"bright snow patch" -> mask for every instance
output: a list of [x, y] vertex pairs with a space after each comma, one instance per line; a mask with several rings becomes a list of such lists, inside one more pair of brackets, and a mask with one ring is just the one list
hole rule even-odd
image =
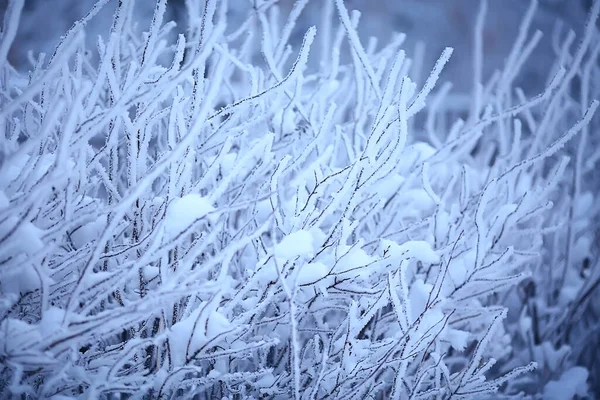
[[440, 261], [439, 257], [433, 249], [430, 244], [425, 241], [409, 241], [399, 245], [392, 241], [386, 240], [382, 240], [382, 246], [384, 250], [388, 251], [391, 258], [395, 260], [414, 258], [422, 262], [432, 264], [438, 263]]
[[317, 281], [325, 277], [329, 272], [330, 268], [324, 264], [319, 262], [309, 263], [303, 266], [302, 267], [299, 273], [296, 281], [298, 285], [302, 285], [312, 283]]
[[288, 110], [280, 110], [275, 114], [273, 119], [273, 123], [278, 130], [281, 126], [282, 133], [288, 133], [294, 131], [296, 125], [294, 119], [294, 114], [291, 110], [287, 109]]
[[208, 199], [197, 194], [189, 194], [180, 198], [176, 198], [169, 204], [165, 224], [165, 231], [168, 236], [176, 236], [191, 225], [197, 220], [202, 218], [214, 210], [213, 206]]
[[41, 238], [44, 232], [42, 231], [32, 224], [28, 222], [21, 223], [18, 217], [13, 216], [0, 223], [0, 232], [3, 234], [10, 232], [19, 224], [18, 228], [10, 235], [5, 243], [3, 243], [3, 251], [5, 255], [19, 253], [25, 253], [31, 255], [40, 250], [45, 246]]
[[350, 246], [345, 246], [339, 245], [339, 253], [345, 254], [341, 258], [336, 261], [335, 272], [346, 278], [354, 276], [354, 277], [368, 272], [360, 267], [365, 267], [374, 262], [374, 258], [369, 255], [359, 246], [355, 246], [350, 249]]
[[5, 318], [0, 325], [0, 330], [2, 331], [3, 339], [3, 345], [4, 349], [10, 349], [13, 354], [17, 354], [26, 351], [28, 347], [36, 344], [42, 342], [42, 336], [35, 326], [23, 321], [11, 318]]
[[75, 249], [79, 249], [87, 244], [97, 240], [100, 236], [106, 224], [106, 218], [100, 217], [95, 220], [88, 223], [83, 224], [77, 229], [71, 233], [70, 238], [72, 242]]
[[445, 338], [450, 341], [451, 345], [455, 350], [459, 351], [463, 351], [466, 347], [468, 343], [469, 336], [470, 336], [469, 332], [453, 329], [448, 329], [447, 334], [446, 332]]
[[576, 395], [582, 398], [587, 396], [587, 384], [586, 382], [589, 374], [586, 368], [576, 366], [563, 373], [558, 381], [551, 381], [547, 383], [544, 389], [544, 399], [549, 400], [567, 400], [574, 399]]
[[281, 260], [290, 260], [300, 256], [306, 256], [311, 257], [314, 253], [313, 242], [313, 238], [310, 232], [303, 230], [299, 230], [288, 235], [274, 248], [274, 255]]
[[230, 322], [226, 317], [217, 311], [213, 311], [209, 316], [201, 315], [204, 307], [201, 304], [190, 316], [176, 323], [172, 326], [169, 335], [172, 357], [175, 365], [181, 365], [185, 364], [186, 358], [192, 356], [208, 342], [224, 331], [230, 329]]
[[410, 291], [410, 297], [409, 295], [411, 309], [412, 313], [411, 312], [412, 321], [415, 321], [425, 310], [431, 292], [433, 288], [433, 285], [425, 283], [421, 279], [417, 279], [413, 284]]

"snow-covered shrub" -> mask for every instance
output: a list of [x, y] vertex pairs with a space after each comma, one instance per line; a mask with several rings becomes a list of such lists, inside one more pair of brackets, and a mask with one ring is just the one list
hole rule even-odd
[[[535, 385], [544, 385], [543, 398], [562, 399], [583, 397], [589, 388], [592, 398], [600, 397], [600, 340], [600, 269], [598, 264], [600, 231], [600, 208], [595, 200], [600, 194], [599, 176], [597, 170], [600, 157], [598, 133], [600, 126], [600, 120], [597, 115], [581, 125], [579, 134], [566, 144], [565, 153], [569, 160], [561, 176], [555, 178], [558, 182], [557, 188], [551, 199], [553, 203], [552, 210], [543, 217], [545, 223], [538, 229], [545, 233], [543, 251], [532, 267], [532, 276], [521, 283], [505, 304], [511, 307], [516, 324], [512, 327], [513, 345], [521, 351], [514, 351], [518, 362], [534, 359], [539, 363], [534, 379]], [[562, 30], [559, 24], [553, 34], [552, 43], [557, 58], [551, 70], [556, 71], [562, 66], [566, 67], [566, 76], [552, 99], [528, 125], [535, 138], [531, 142], [536, 146], [525, 153], [533, 154], [543, 140], [556, 140], [586, 109], [592, 100], [600, 98], [600, 36], [598, 30], [598, 13], [600, 2], [594, 1], [580, 42], [576, 45], [574, 32]], [[535, 178], [551, 174], [549, 165], [547, 161], [529, 173]], [[532, 3], [531, 14], [536, 9]]]
[[[187, 1], [189, 26], [174, 44], [167, 40], [174, 24], [163, 21], [167, 0], [158, 0], [150, 28], [139, 35], [132, 1], [120, 1], [108, 36], [98, 40], [99, 65], [94, 65], [84, 43], [85, 26], [106, 1], [102, 1], [68, 32], [50, 58], [37, 58], [28, 77], [17, 72], [5, 61], [24, 0], [11, 0], [0, 45], [0, 145], [0, 333], [0, 394], [25, 394], [33, 398], [333, 398], [476, 398], [527, 394], [586, 395], [588, 377], [598, 365], [581, 350], [597, 338], [585, 335], [599, 326], [587, 316], [597, 312], [598, 267], [593, 239], [598, 219], [593, 171], [598, 161], [595, 112], [598, 105], [598, 35], [594, 27], [600, 2], [595, 3], [582, 44], [571, 55], [572, 35], [556, 35], [557, 63], [542, 94], [525, 94], [512, 84], [540, 35], [527, 36], [533, 3], [503, 69], [482, 85], [481, 45], [486, 3], [482, 3], [475, 34], [473, 96], [451, 95], [449, 84], [436, 84], [453, 50], [446, 48], [424, 82], [412, 80], [416, 66], [402, 49], [403, 34], [380, 46], [374, 39], [363, 45], [356, 32], [360, 13], [348, 11], [342, 0], [323, 2], [323, 19], [305, 33], [301, 46], [287, 45], [306, 0], [297, 1], [289, 16], [282, 19], [275, 1], [256, 1], [244, 24], [229, 27], [226, 1]], [[308, 64], [311, 53], [322, 57]]]

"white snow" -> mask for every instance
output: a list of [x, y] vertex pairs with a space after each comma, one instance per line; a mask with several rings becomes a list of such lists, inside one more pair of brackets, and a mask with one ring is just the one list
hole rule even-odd
[[317, 281], [325, 277], [331, 269], [324, 264], [320, 262], [315, 262], [313, 263], [309, 263], [301, 267], [301, 269], [297, 277], [297, 284], [302, 285], [312, 283]]
[[557, 349], [549, 342], [545, 341], [540, 345], [534, 347], [534, 356], [537, 361], [542, 364], [551, 371], [555, 371], [559, 370], [563, 361], [568, 357], [571, 352], [569, 346], [564, 345]]
[[366, 253], [358, 244], [350, 249], [350, 246], [344, 246], [340, 245], [338, 252], [343, 255], [339, 260], [338, 258], [334, 271], [344, 277], [357, 276], [363, 272], [359, 269], [356, 268], [359, 267], [368, 265], [374, 261], [374, 258]]
[[[5, 167], [2, 175], [0, 175], [0, 186], [6, 186], [20, 175], [27, 176], [31, 173], [30, 178], [33, 182], [37, 181], [52, 167], [56, 160], [56, 154], [52, 153], [47, 153], [36, 159], [32, 160], [30, 155], [24, 155], [11, 161], [11, 163]], [[72, 159], [68, 159], [65, 164], [65, 170], [60, 172], [67, 172], [75, 170], [75, 163]], [[27, 166], [28, 162], [31, 162], [31, 169], [24, 170]]]
[[257, 221], [257, 223], [261, 224], [268, 220], [269, 217], [272, 213], [272, 209], [270, 204], [268, 200], [263, 200], [256, 203], [255, 217]]
[[467, 279], [469, 271], [473, 270], [475, 263], [476, 252], [473, 250], [469, 250], [453, 258], [452, 262], [449, 264], [448, 271], [450, 277], [455, 286], [457, 286], [461, 284]]
[[40, 288], [40, 281], [38, 276], [31, 264], [23, 263], [18, 271], [10, 271], [7, 273], [0, 275], [0, 288], [3, 294], [7, 294], [12, 293], [16, 294], [31, 291]]
[[438, 255], [428, 242], [424, 241], [408, 241], [400, 245], [393, 241], [382, 239], [381, 244], [382, 248], [387, 251], [390, 257], [394, 260], [398, 260], [413, 258], [425, 263], [434, 264], [439, 262], [440, 260]]
[[376, 191], [378, 194], [378, 198], [381, 199], [387, 200], [390, 198], [400, 190], [401, 185], [405, 182], [405, 178], [398, 174], [390, 174], [387, 178], [374, 186], [373, 191]]
[[3, 342], [2, 348], [9, 349], [13, 354], [17, 354], [21, 352], [26, 352], [28, 347], [36, 344], [42, 341], [42, 335], [36, 326], [20, 320], [11, 318], [6, 318], [0, 325], [0, 331], [2, 332]]
[[[236, 162], [238, 158], [238, 152], [230, 152], [232, 153], [223, 154], [220, 156], [215, 155], [207, 158], [207, 164], [212, 167], [211, 169], [213, 170], [212, 175], [215, 178], [218, 172], [222, 175], [226, 175], [233, 170], [236, 165]], [[217, 165], [213, 165], [216, 161]]]
[[[485, 363], [498, 359], [498, 369], [507, 372], [526, 358], [539, 362], [543, 373], [527, 375], [526, 396], [563, 399], [586, 395], [586, 380], [594, 374], [573, 365], [571, 345], [590, 346], [575, 328], [571, 339], [558, 349], [548, 341], [525, 352], [532, 327], [531, 313], [520, 290], [506, 289], [507, 296], [495, 296], [515, 271], [533, 274], [539, 307], [551, 328], [587, 281], [578, 273], [585, 258], [596, 252], [593, 230], [596, 190], [584, 171], [576, 200], [552, 188], [569, 189], [573, 183], [564, 161], [551, 186], [555, 138], [578, 119], [580, 99], [554, 87], [545, 98], [560, 105], [548, 121], [532, 102], [519, 111], [509, 107], [520, 103], [512, 81], [527, 51], [529, 26], [523, 32], [497, 81], [487, 81], [495, 62], [463, 69], [473, 75], [456, 83], [469, 90], [443, 98], [447, 85], [431, 93], [449, 51], [426, 77], [433, 62], [421, 46], [413, 50], [401, 35], [361, 40], [354, 31], [358, 10], [349, 15], [342, 1], [312, 2], [265, 2], [261, 10], [226, 22], [237, 7], [184, 11], [181, 0], [161, 18], [167, 0], [159, 1], [153, 24], [114, 24], [109, 41], [100, 39], [91, 59], [78, 41], [67, 38], [51, 64], [41, 60], [30, 77], [8, 68], [0, 86], [8, 102], [0, 107], [6, 141], [0, 145], [0, 258], [0, 332], [6, 337], [0, 352], [8, 367], [0, 379], [16, 378], [6, 392], [30, 390], [37, 399], [64, 392], [72, 382], [86, 382], [80, 397], [94, 398], [103, 393], [118, 397], [123, 384], [142, 390], [152, 384], [167, 397], [219, 392], [224, 399], [235, 395], [228, 382], [237, 387], [239, 397], [270, 396], [318, 397], [331, 393], [340, 398], [359, 397], [371, 386], [389, 394], [395, 382], [373, 372], [395, 347], [407, 354], [397, 364], [394, 398], [425, 397], [434, 387], [478, 398], [493, 397]], [[410, 5], [397, 15], [375, 2], [347, 0], [348, 5], [365, 9], [359, 28], [365, 33], [390, 16], [403, 26], [415, 13], [440, 15], [472, 36], [472, 6]], [[203, 36], [192, 27], [160, 27], [177, 14], [188, 16], [193, 25], [205, 21], [207, 44], [203, 56], [185, 51]], [[477, 65], [479, 52], [489, 53], [497, 39], [481, 20], [483, 42], [455, 53]], [[574, 240], [564, 283], [546, 272], [564, 258], [563, 238], [569, 225]], [[146, 338], [119, 334], [162, 315], [160, 329]], [[499, 178], [502, 172], [540, 152], [546, 161]], [[209, 343], [225, 355], [211, 354], [180, 369], [190, 356]], [[458, 292], [453, 291], [483, 265], [501, 254], [508, 260], [481, 271]], [[151, 341], [158, 350], [149, 371], [141, 353]], [[320, 32], [306, 65], [315, 27], [310, 29], [300, 49], [301, 31], [314, 23]], [[141, 243], [133, 243], [131, 217], [141, 217]], [[28, 216], [7, 241], [1, 238], [26, 211]], [[561, 30], [546, 44], [567, 49]], [[506, 316], [512, 315], [487, 334], [492, 315]], [[591, 144], [577, 159], [600, 159]], [[138, 273], [149, 282], [148, 294], [140, 297]], [[428, 365], [432, 367], [424, 385], [411, 388]], [[42, 371], [43, 385], [35, 386], [39, 376], [22, 376], [21, 371]], [[474, 340], [481, 342], [473, 354], [459, 354]], [[124, 309], [109, 301], [118, 293], [127, 301]], [[543, 227], [560, 229], [546, 244]], [[106, 317], [108, 324], [85, 331], [85, 326]], [[173, 317], [172, 307], [183, 298], [190, 300]], [[182, 33], [172, 64], [174, 31]], [[98, 343], [123, 351], [96, 352]], [[224, 23], [241, 28], [227, 38]], [[535, 209], [556, 199], [556, 208]], [[78, 352], [83, 343], [92, 345], [91, 351]], [[93, 272], [104, 262], [109, 272]], [[364, 376], [374, 377], [368, 385], [360, 385]], [[114, 288], [114, 279], [131, 274]], [[415, 121], [412, 113], [428, 105]], [[589, 51], [581, 58], [592, 67]], [[96, 298], [107, 307], [92, 308]], [[466, 374], [456, 379], [457, 364]], [[524, 98], [540, 98], [527, 89]], [[583, 81], [586, 71], [573, 68]], [[565, 218], [574, 206], [575, 220]], [[504, 239], [491, 245], [501, 230]], [[153, 14], [154, 4], [142, 8]]]
[[[44, 232], [29, 222], [23, 222], [11, 235], [3, 245], [3, 251], [6, 255], [12, 252], [17, 253], [25, 253], [31, 255], [40, 250], [45, 246], [41, 238]], [[0, 223], [0, 234], [4, 235], [6, 232], [10, 232], [19, 222], [19, 218], [15, 216], [7, 218], [3, 223]]]
[[197, 194], [189, 194], [182, 197], [172, 200], [168, 206], [165, 224], [165, 231], [167, 235], [171, 237], [179, 234], [191, 225], [197, 220], [202, 218], [214, 210], [214, 208], [208, 199]]
[[[41, 335], [45, 335], [44, 336], [52, 334], [59, 330], [62, 324], [63, 320], [65, 316], [65, 310], [57, 307], [51, 307], [44, 311], [43, 316], [41, 320], [38, 325], [38, 329]], [[70, 316], [76, 318], [74, 314]]]
[[256, 265], [256, 273], [254, 277], [261, 287], [262, 286], [266, 285], [270, 282], [275, 282], [278, 278], [276, 267], [272, 257], [267, 261], [263, 260], [259, 261]]
[[416, 218], [431, 210], [435, 204], [428, 193], [424, 190], [419, 188], [404, 190], [398, 192], [398, 199], [405, 211], [406, 215], [414, 216]]
[[291, 109], [287, 108], [289, 109], [284, 109], [276, 112], [273, 118], [273, 123], [276, 130], [282, 129], [282, 133], [284, 134], [288, 133], [293, 132], [296, 126], [294, 118], [294, 114]]
[[459, 351], [463, 351], [466, 347], [470, 336], [469, 332], [464, 331], [455, 329], [448, 329], [445, 335], [445, 338], [450, 341], [451, 345], [455, 350]]
[[303, 230], [299, 230], [288, 235], [278, 244], [275, 246], [274, 253], [278, 260], [284, 261], [293, 259], [299, 256], [311, 257], [314, 253], [313, 242], [313, 236], [309, 231]]
[[433, 285], [424, 283], [422, 279], [417, 279], [412, 285], [410, 291], [409, 297], [411, 312], [412, 321], [415, 321], [422, 313], [425, 310], [430, 293], [433, 288]]
[[544, 400], [570, 400], [575, 398], [575, 396], [586, 397], [587, 393], [587, 383], [586, 383], [589, 373], [586, 368], [577, 366], [569, 369], [562, 374], [559, 380], [555, 380], [548, 382], [544, 388]]
[[208, 317], [205, 313], [204, 307], [211, 307], [201, 303], [196, 310], [190, 315], [172, 326], [168, 335], [170, 340], [171, 352], [173, 359], [174, 365], [184, 365], [186, 356], [190, 357], [206, 343], [224, 331], [230, 328], [230, 322], [226, 317], [217, 311], [212, 311]]
[[89, 243], [98, 239], [100, 236], [106, 224], [106, 220], [104, 217], [100, 217], [95, 220], [84, 224], [78, 228], [78, 229], [71, 233], [70, 237], [72, 242], [75, 249], [79, 249]]
[[[39, 229], [30, 222], [23, 222], [1, 245], [0, 250], [3, 258], [11, 257], [20, 264], [18, 268], [8, 269], [1, 271], [0, 276], [0, 288], [3, 293], [16, 293], [34, 290], [40, 287], [40, 279], [31, 264], [27, 262], [27, 256], [31, 256], [45, 248], [42, 239], [43, 231]], [[16, 217], [10, 217], [0, 224], [0, 237], [11, 231], [20, 220]]]

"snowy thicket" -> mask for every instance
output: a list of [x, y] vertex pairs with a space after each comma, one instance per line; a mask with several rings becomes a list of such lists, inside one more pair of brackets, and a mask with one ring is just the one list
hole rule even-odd
[[109, 34], [97, 40], [98, 65], [85, 45], [86, 25], [108, 0], [103, 0], [65, 34], [54, 54], [32, 58], [31, 72], [25, 77], [6, 62], [24, 0], [11, 0], [4, 22], [0, 50], [0, 393], [42, 398], [267, 398], [294, 399], [536, 397], [564, 399], [598, 392], [600, 324], [598, 248], [598, 116], [600, 38], [595, 25], [600, 6], [596, 0], [579, 45], [573, 33], [556, 30], [551, 38], [557, 56], [543, 93], [526, 93], [513, 84], [542, 34], [528, 31], [537, 3], [532, 2], [505, 62], [489, 80], [483, 81], [482, 45], [487, 3], [482, 1], [474, 32], [472, 94], [456, 94], [439, 77], [453, 50], [447, 47], [432, 67], [411, 60], [403, 49], [404, 34], [384, 42], [359, 38], [356, 29], [361, 13], [347, 9], [342, 0], [322, 1], [322, 19], [306, 32], [300, 47], [287, 45], [307, 0], [297, 1], [289, 16], [280, 14], [276, 1], [256, 1], [243, 24], [229, 27], [226, 0], [187, 0], [188, 29], [172, 44], [168, 39], [175, 24], [164, 20], [166, 0], [159, 0], [150, 27], [135, 25], [134, 1], [120, 0]]

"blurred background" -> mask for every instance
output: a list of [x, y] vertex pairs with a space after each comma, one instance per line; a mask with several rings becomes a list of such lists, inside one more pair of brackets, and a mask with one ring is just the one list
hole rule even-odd
[[[444, 78], [451, 81], [458, 91], [470, 90], [472, 79], [471, 67], [474, 25], [480, 2], [476, 0], [346, 0], [347, 9], [359, 9], [362, 14], [359, 29], [363, 43], [370, 36], [378, 37], [381, 43], [394, 32], [406, 33], [405, 51], [414, 57], [423, 55], [424, 71], [428, 71], [445, 46], [455, 47], [454, 55], [445, 72]], [[35, 54], [42, 52], [51, 53], [63, 33], [78, 19], [84, 16], [96, 0], [25, 0], [25, 5], [17, 37], [9, 55], [11, 63], [18, 69], [25, 71], [31, 68], [27, 55], [30, 50]], [[528, 89], [539, 90], [545, 83], [549, 67], [554, 58], [551, 42], [552, 34], [558, 23], [562, 24], [562, 36], [569, 28], [580, 34], [583, 27], [587, 10], [593, 0], [539, 0], [539, 6], [533, 22], [533, 29], [539, 29], [544, 33], [544, 37], [521, 75], [519, 84]], [[520, 21], [530, 4], [530, 0], [489, 0], [487, 17], [484, 34], [484, 79], [496, 69], [501, 67], [517, 34]], [[89, 26], [87, 38], [90, 48], [95, 49], [97, 35], [105, 35], [108, 30], [117, 0], [111, 0]], [[310, 25], [318, 23], [323, 0], [312, 0], [303, 12], [292, 42], [301, 40], [303, 34]], [[250, 6], [255, 0], [229, 0], [230, 30], [243, 20]], [[186, 24], [186, 9], [183, 0], [169, 0], [167, 20], [175, 20], [183, 28]], [[146, 30], [154, 9], [154, 0], [137, 0], [137, 10], [141, 31]], [[293, 6], [294, 0], [279, 0], [279, 4], [282, 9], [282, 17]], [[0, 14], [2, 18], [9, 0], [0, 0]]]

